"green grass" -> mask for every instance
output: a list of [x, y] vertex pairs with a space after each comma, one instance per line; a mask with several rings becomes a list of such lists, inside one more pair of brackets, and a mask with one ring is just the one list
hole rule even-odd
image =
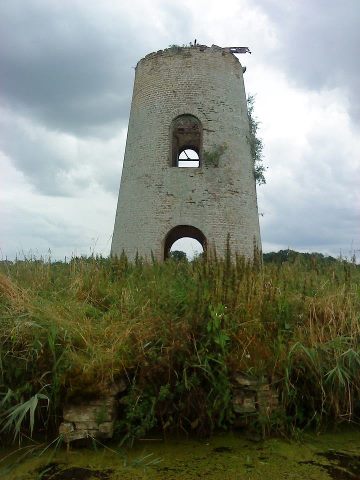
[[[277, 428], [294, 429], [308, 425], [322, 426], [330, 422], [357, 421], [359, 415], [360, 363], [360, 268], [354, 263], [339, 261], [328, 262], [316, 256], [305, 258], [294, 255], [287, 261], [253, 265], [238, 257], [235, 262], [219, 259], [146, 264], [138, 260], [133, 266], [125, 259], [77, 258], [68, 263], [50, 263], [34, 260], [0, 264], [0, 422], [8, 427], [15, 424], [18, 435], [30, 435], [34, 429], [43, 434], [54, 432], [61, 417], [61, 408], [64, 401], [98, 394], [120, 378], [126, 378], [129, 387], [118, 432], [122, 438], [132, 440], [155, 426], [163, 429], [209, 433], [216, 429], [230, 427], [233, 420], [231, 404], [231, 378], [235, 371], [264, 376], [278, 386], [284, 411], [282, 418], [275, 421]], [[15, 410], [19, 417], [10, 417]]]

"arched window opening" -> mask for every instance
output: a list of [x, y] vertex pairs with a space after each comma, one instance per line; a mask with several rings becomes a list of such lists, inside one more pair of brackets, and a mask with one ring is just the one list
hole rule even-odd
[[199, 167], [200, 161], [198, 153], [193, 149], [189, 148], [185, 148], [179, 153], [178, 160], [178, 167]]
[[174, 120], [172, 124], [172, 130], [171, 134], [172, 140], [172, 165], [178, 167], [199, 167], [201, 162], [202, 132], [202, 126], [200, 121], [193, 115], [181, 115]]
[[178, 260], [186, 260], [190, 261], [202, 255], [204, 251], [203, 247], [199, 241], [195, 239], [188, 237], [182, 237], [173, 243], [170, 249], [169, 257]]
[[[206, 253], [206, 245], [207, 243], [205, 235], [197, 228], [189, 225], [180, 225], [171, 229], [165, 238], [164, 247], [164, 258], [166, 259], [175, 255], [171, 253], [175, 251], [184, 253], [188, 259], [192, 259], [196, 256], [202, 253]], [[184, 255], [176, 254], [178, 258], [184, 257]]]

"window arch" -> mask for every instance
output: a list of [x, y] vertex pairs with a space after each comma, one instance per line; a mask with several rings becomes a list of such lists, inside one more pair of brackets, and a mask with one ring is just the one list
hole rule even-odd
[[171, 133], [172, 151], [172, 166], [179, 167], [199, 167], [201, 163], [202, 133], [202, 126], [200, 121], [197, 117], [187, 114], [177, 117], [172, 123]]

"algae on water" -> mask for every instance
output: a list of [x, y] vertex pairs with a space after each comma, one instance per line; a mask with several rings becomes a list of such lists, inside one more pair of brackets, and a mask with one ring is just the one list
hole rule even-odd
[[79, 480], [125, 480], [148, 479], [169, 480], [205, 478], [209, 480], [239, 479], [256, 480], [279, 480], [283, 479], [302, 480], [323, 480], [336, 479], [349, 480], [359, 478], [360, 470], [360, 432], [353, 429], [345, 431], [320, 435], [306, 434], [301, 442], [292, 442], [276, 438], [258, 442], [238, 434], [228, 434], [216, 435], [210, 439], [195, 440], [187, 438], [171, 438], [166, 441], [155, 438], [138, 442], [133, 449], [126, 453], [126, 458], [107, 449], [100, 448], [95, 451], [90, 449], [73, 450], [68, 453], [64, 450], [58, 450], [47, 465], [46, 457], [34, 458], [26, 461], [10, 473], [1, 475], [1, 480], [35, 480], [39, 478], [39, 472], [43, 472], [41, 480], [68, 480], [73, 477]]

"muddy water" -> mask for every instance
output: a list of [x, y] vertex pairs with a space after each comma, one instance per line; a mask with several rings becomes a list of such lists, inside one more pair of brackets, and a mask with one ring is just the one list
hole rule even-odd
[[[300, 442], [291, 442], [275, 438], [264, 441], [255, 441], [239, 434], [230, 434], [218, 435], [206, 440], [172, 439], [165, 441], [156, 438], [140, 441], [131, 451], [118, 453], [100, 447], [96, 450], [88, 449], [72, 450], [68, 452], [64, 449], [58, 449], [51, 458], [46, 454], [36, 458], [26, 459], [10, 472], [6, 470], [19, 454], [0, 463], [0, 480], [72, 480], [181, 479], [200, 479], [220, 480], [233, 479], [242, 480], [313, 479], [360, 480], [360, 432], [347, 431], [321, 435], [305, 435]], [[116, 445], [109, 445], [110, 449], [115, 449]], [[1, 452], [3, 458], [8, 452]]]

